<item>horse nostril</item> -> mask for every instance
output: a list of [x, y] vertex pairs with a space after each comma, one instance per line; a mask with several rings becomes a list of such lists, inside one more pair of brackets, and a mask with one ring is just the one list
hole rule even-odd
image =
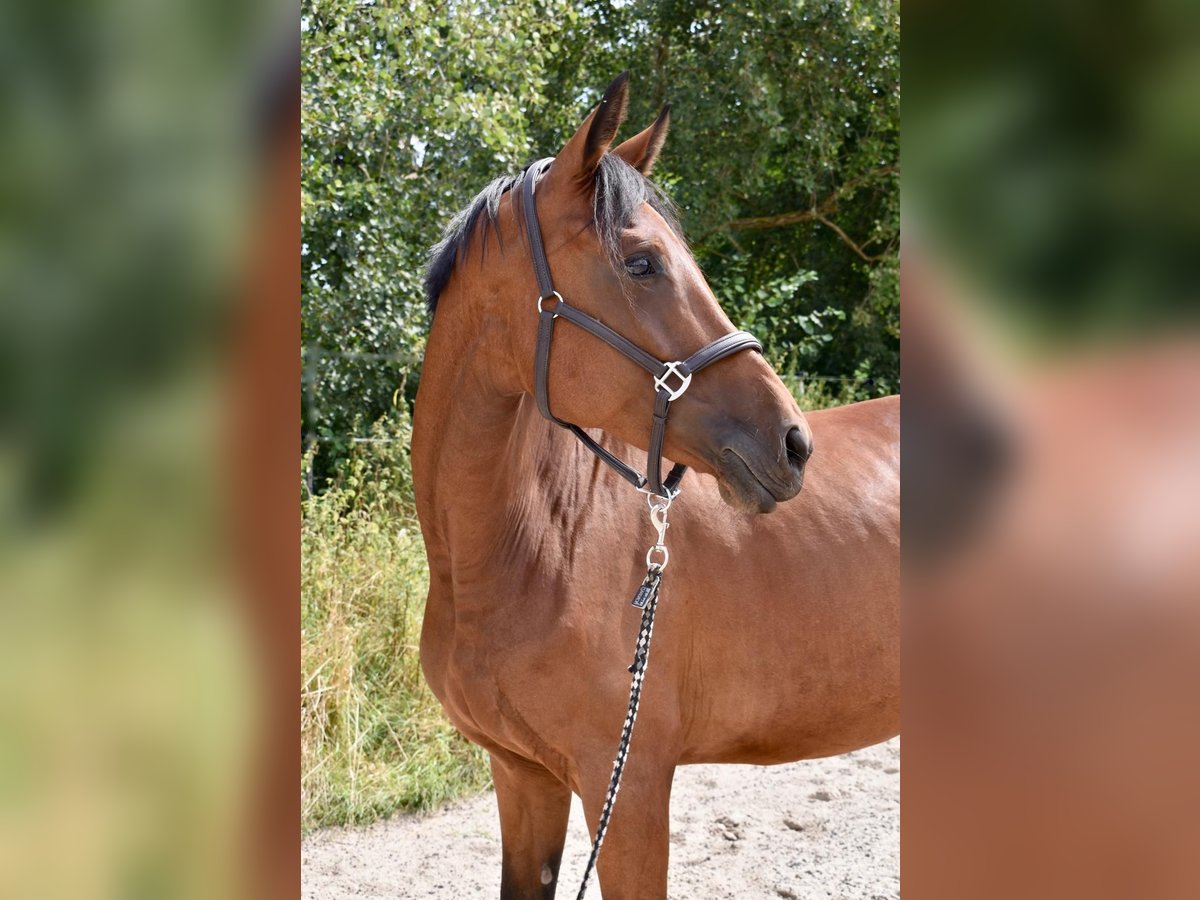
[[798, 426], [794, 426], [786, 433], [785, 444], [789, 461], [799, 466], [803, 466], [811, 456], [814, 448], [811, 437], [806, 431], [802, 431]]

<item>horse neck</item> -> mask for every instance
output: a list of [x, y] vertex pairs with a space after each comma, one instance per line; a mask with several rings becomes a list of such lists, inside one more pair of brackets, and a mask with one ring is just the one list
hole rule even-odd
[[[577, 532], [583, 525], [600, 472], [569, 434], [541, 417], [532, 399], [512, 383], [511, 364], [500, 355], [509, 343], [498, 320], [467, 323], [449, 315], [431, 330], [414, 417], [413, 462], [418, 508], [434, 578], [450, 578], [457, 588], [470, 584], [485, 587], [500, 575], [536, 571], [539, 578], [563, 572], [569, 564]], [[450, 314], [445, 305], [437, 315]]]

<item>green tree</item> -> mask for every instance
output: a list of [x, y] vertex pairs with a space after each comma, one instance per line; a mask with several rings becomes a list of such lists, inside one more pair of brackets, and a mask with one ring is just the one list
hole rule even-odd
[[898, 5], [890, 0], [790, 2], [673, 0], [624, 4], [518, 0], [389, 6], [346, 0], [302, 0], [303, 72], [302, 296], [304, 375], [303, 428], [324, 445], [316, 466], [322, 473], [345, 451], [345, 438], [385, 412], [416, 385], [426, 326], [420, 280], [425, 254], [450, 216], [490, 179], [560, 146], [614, 75], [627, 68], [634, 76], [629, 130], [647, 125], [665, 100], [673, 104], [673, 130], [655, 177], [679, 203], [699, 260], [733, 318], [756, 331], [786, 374], [846, 377], [859, 397], [896, 389], [898, 376]]
[[[303, 47], [302, 312], [304, 367], [303, 428], [339, 455], [360, 420], [374, 420], [400, 398], [397, 391], [418, 374], [426, 327], [421, 280], [426, 251], [447, 219], [496, 173], [520, 166], [534, 151], [526, 123], [544, 114], [545, 64], [555, 51], [554, 36], [579, 17], [566, 3], [510, 2], [492, 13], [477, 4], [425, 5], [396, 9], [349, 0], [305, 0], [302, 6]], [[575, 112], [562, 109], [559, 121]]]
[[[896, 389], [898, 369], [898, 178], [899, 28], [897, 3], [832, 0], [783, 3], [678, 0], [634, 6], [630, 15], [643, 23], [648, 45], [632, 64], [639, 84], [649, 82], [650, 103], [669, 98], [677, 111], [662, 169], [682, 207], [701, 262], [726, 306], [772, 345], [777, 360], [799, 372], [848, 376], [865, 369], [881, 380], [879, 393]], [[765, 324], [759, 311], [766, 302], [774, 311]]]

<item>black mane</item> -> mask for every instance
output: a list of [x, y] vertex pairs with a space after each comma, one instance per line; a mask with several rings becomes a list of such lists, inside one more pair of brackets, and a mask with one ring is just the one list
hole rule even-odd
[[[619, 258], [621, 233], [628, 226], [634, 212], [644, 203], [649, 203], [677, 234], [683, 235], [673, 204], [652, 182], [619, 157], [607, 153], [601, 160], [596, 174], [592, 224], [603, 247], [614, 262]], [[438, 243], [430, 249], [424, 280], [427, 306], [431, 319], [436, 312], [438, 300], [458, 263], [465, 261], [471, 236], [477, 224], [481, 227], [483, 244], [487, 242], [488, 230], [495, 227], [499, 205], [504, 194], [519, 188], [526, 176], [526, 170], [514, 175], [501, 176], [490, 183], [462, 210], [451, 219]], [[524, 229], [523, 216], [518, 216], [519, 228]]]

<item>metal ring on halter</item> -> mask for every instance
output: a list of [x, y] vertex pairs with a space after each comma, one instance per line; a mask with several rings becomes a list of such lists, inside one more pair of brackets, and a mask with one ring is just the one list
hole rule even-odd
[[[536, 301], [537, 311], [539, 313], [551, 311], [552, 310], [544, 310], [542, 306], [543, 301], [551, 297], [556, 298], [559, 304], [565, 302], [563, 298], [559, 292], [555, 290], [550, 292], [550, 294], [539, 296]], [[557, 317], [559, 313], [555, 312], [553, 314]]]
[[656, 501], [664, 502], [668, 507], [670, 502], [677, 498], [681, 492], [682, 488], [681, 485], [676, 487], [673, 491], [669, 490], [666, 496], [657, 493], [648, 486], [637, 487], [636, 490], [646, 496], [648, 503], [652, 509], [656, 505]]
[[[669, 561], [669, 552], [667, 548], [664, 544], [659, 543], [650, 547], [646, 555], [646, 563], [648, 568], [655, 569], [660, 572], [666, 567]], [[661, 561], [655, 562], [653, 557], [656, 552], [661, 555]]]
[[679, 493], [679, 488], [665, 496], [656, 493], [648, 488], [639, 488], [638, 490], [646, 496], [647, 501], [652, 517], [656, 509], [660, 509], [664, 515], [669, 509], [674, 499]]

